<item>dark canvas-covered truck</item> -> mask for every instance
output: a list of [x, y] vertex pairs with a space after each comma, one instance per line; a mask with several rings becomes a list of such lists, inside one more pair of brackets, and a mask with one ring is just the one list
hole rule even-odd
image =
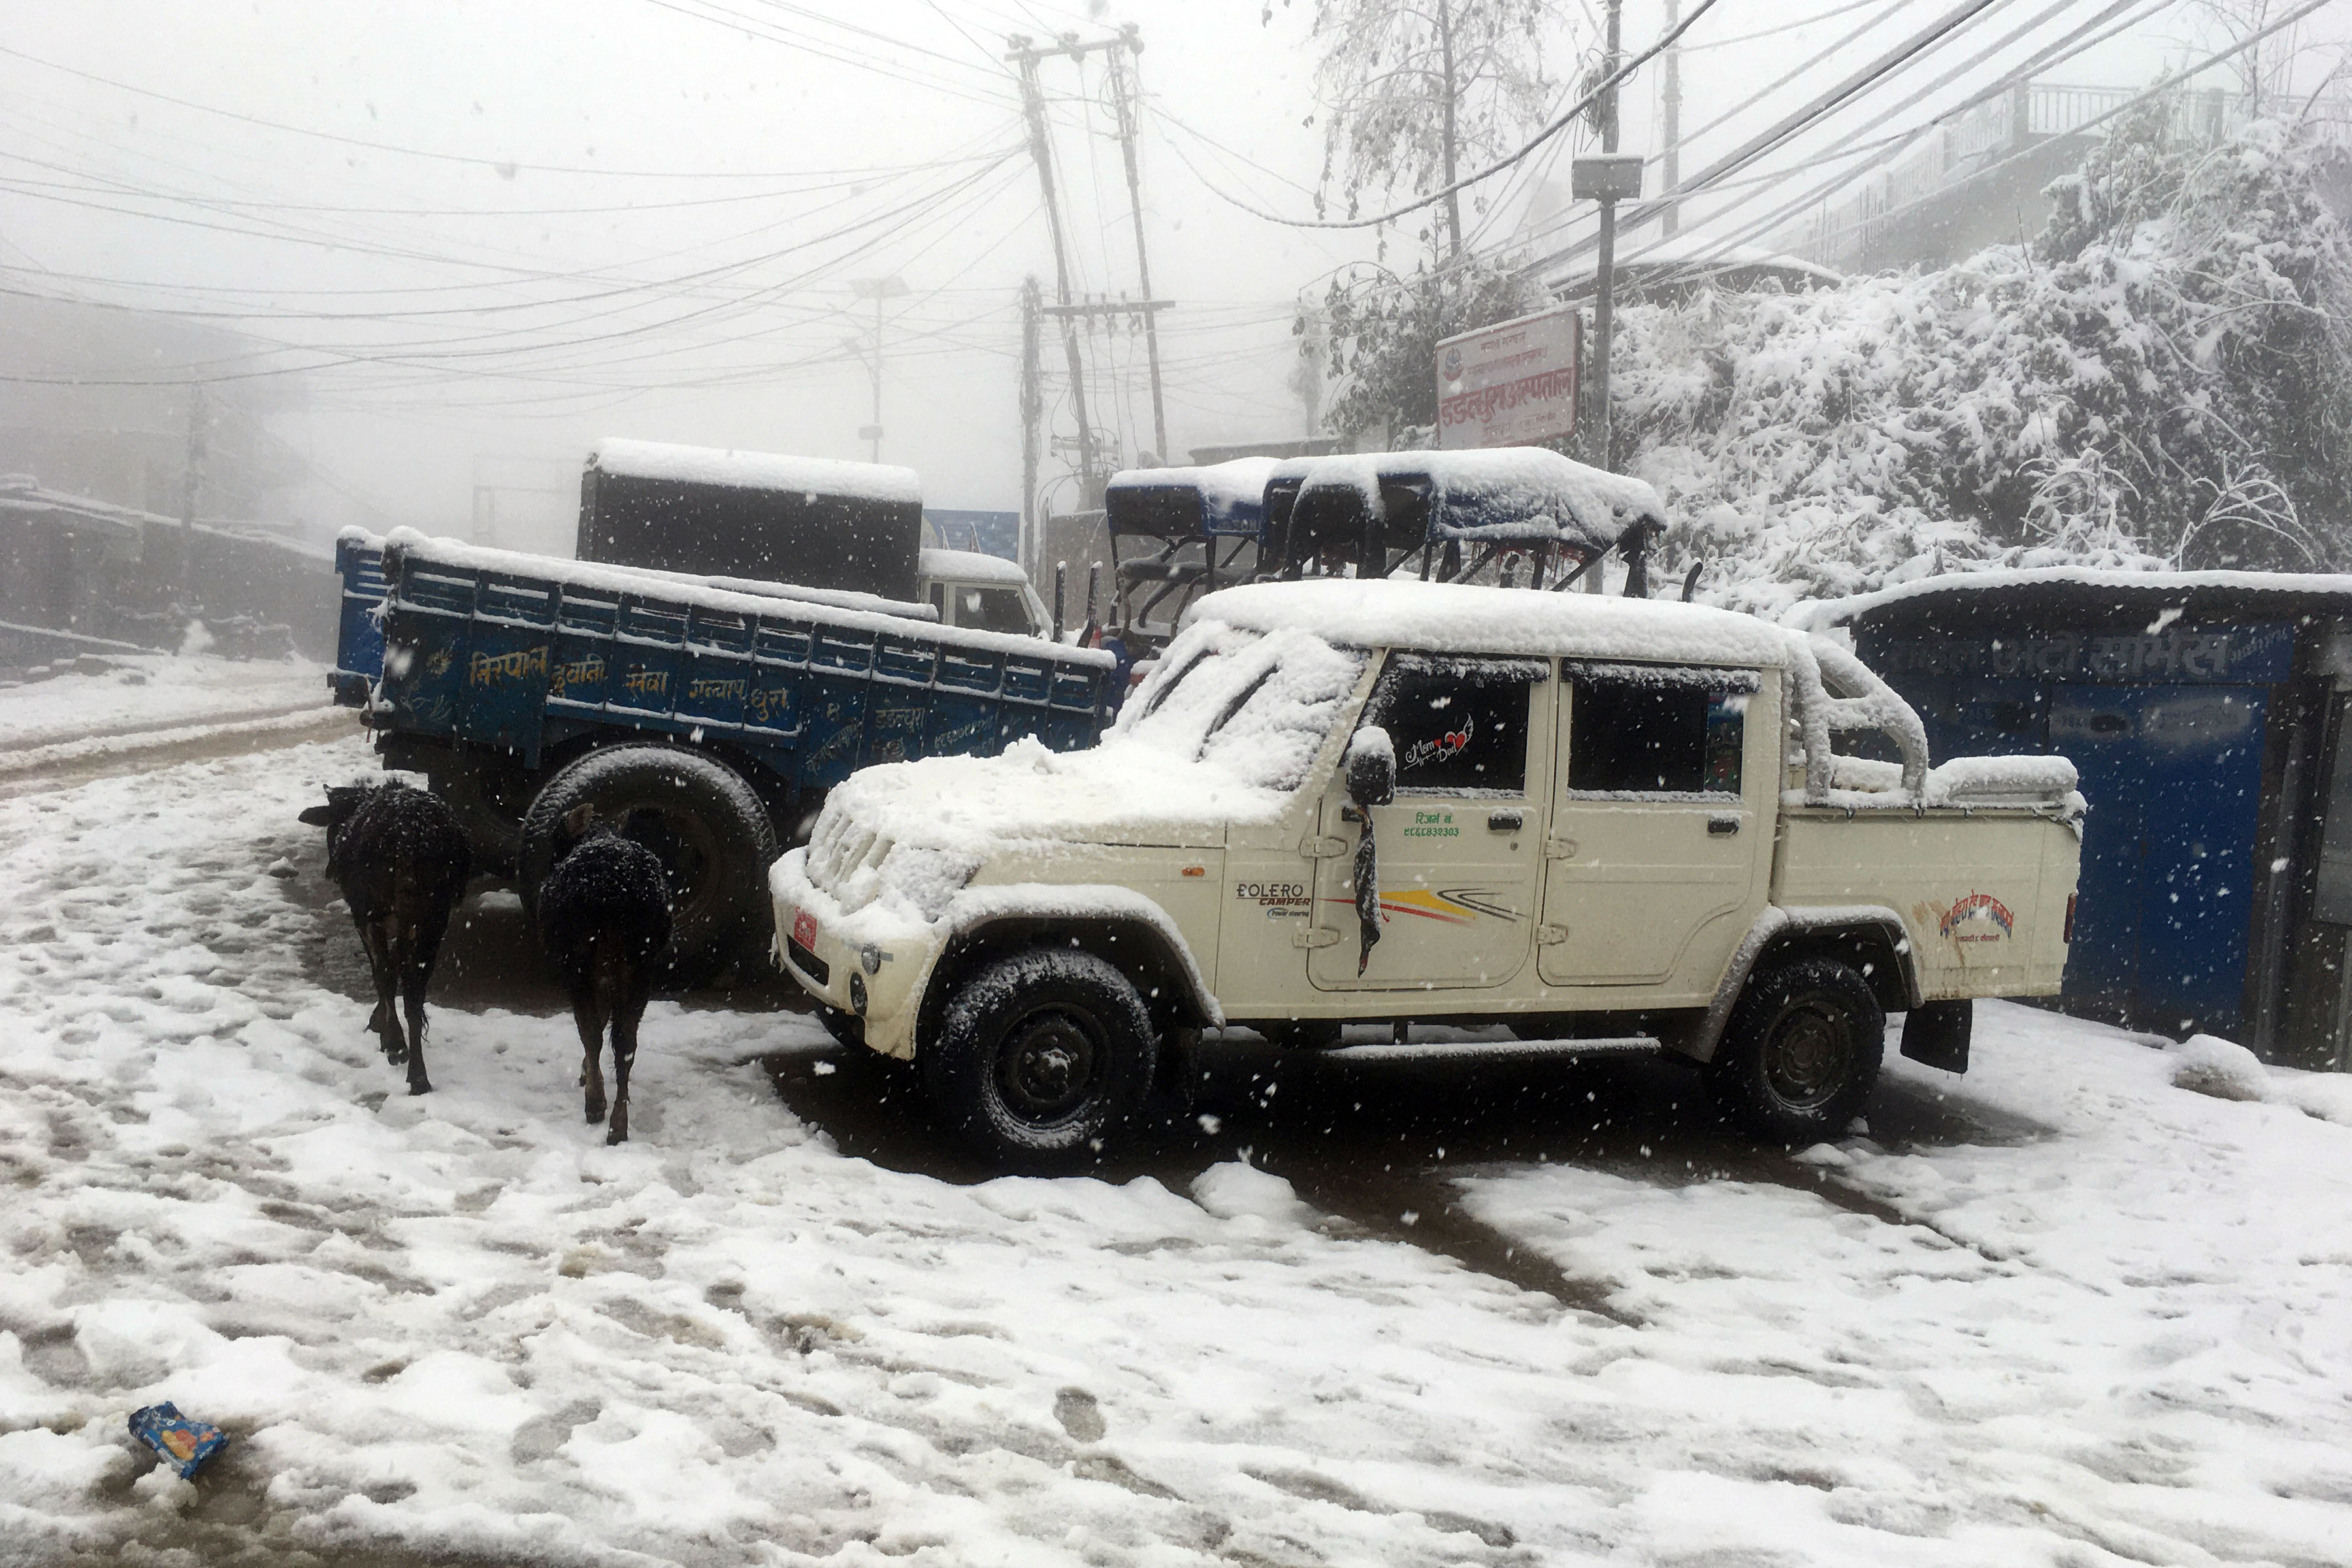
[[527, 901], [554, 858], [555, 825], [572, 805], [593, 803], [603, 816], [633, 812], [667, 865], [677, 899], [671, 963], [679, 980], [709, 975], [766, 947], [762, 873], [781, 846], [795, 841], [829, 788], [871, 763], [950, 754], [990, 754], [1024, 737], [1057, 752], [1093, 744], [1106, 721], [1111, 655], [971, 626], [940, 625], [932, 607], [772, 584], [750, 593], [675, 574], [476, 548], [400, 530], [381, 543], [348, 535], [341, 545], [347, 598], [336, 688], [339, 700], [362, 708], [386, 767], [422, 773], [456, 810], [482, 865], [514, 875]]
[[917, 600], [923, 508], [919, 479], [912, 469], [893, 466], [728, 450], [609, 437], [598, 442], [583, 471], [575, 553], [580, 561], [858, 593], [903, 603]]

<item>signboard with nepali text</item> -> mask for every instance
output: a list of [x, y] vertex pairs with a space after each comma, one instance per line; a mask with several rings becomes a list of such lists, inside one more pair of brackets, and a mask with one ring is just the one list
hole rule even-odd
[[1582, 316], [1574, 306], [1561, 306], [1439, 341], [1436, 354], [1439, 448], [1461, 448], [1528, 445], [1565, 437], [1575, 431]]

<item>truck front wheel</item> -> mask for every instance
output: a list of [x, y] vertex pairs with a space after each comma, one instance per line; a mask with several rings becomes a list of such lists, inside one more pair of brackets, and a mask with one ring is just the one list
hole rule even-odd
[[1055, 1169], [1089, 1163], [1136, 1117], [1154, 1080], [1158, 1051], [1150, 1016], [1134, 984], [1104, 959], [1074, 948], [1019, 952], [984, 965], [962, 979], [947, 1004], [936, 1037], [920, 1050], [928, 1093], [940, 1117], [990, 1163], [1013, 1169]]
[[1839, 1136], [1866, 1102], [1881, 1065], [1885, 1016], [1866, 981], [1849, 965], [1828, 959], [1801, 959], [1775, 965], [1752, 977], [1736, 1006], [1706, 1076], [1710, 1098], [1757, 1138], [1781, 1144], [1809, 1144]]

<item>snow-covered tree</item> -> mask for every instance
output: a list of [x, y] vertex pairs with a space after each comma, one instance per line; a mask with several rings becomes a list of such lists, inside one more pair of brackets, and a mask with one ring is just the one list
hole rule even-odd
[[2352, 566], [2352, 242], [2320, 193], [2335, 153], [2278, 121], [2252, 125], [2217, 146], [2169, 139], [2167, 116], [2154, 112], [2126, 121], [2078, 176], [2052, 187], [2057, 211], [2036, 247], [1999, 246], [1942, 270], [1877, 277], [1801, 294], [1705, 294], [1685, 304], [1633, 306], [1622, 315], [1614, 383], [1619, 426], [1636, 447], [1635, 469], [1663, 485], [1684, 522], [1673, 543], [1719, 560], [1711, 594], [1760, 610], [1968, 564], [2078, 563], [2304, 568]]
[[[1433, 190], [1517, 146], [1542, 117], [1552, 88], [1544, 72], [1540, 27], [1548, 8], [1541, 0], [1317, 0], [1311, 32], [1322, 49], [1315, 77], [1327, 142], [1318, 210], [1336, 186], [1349, 216], [1358, 216], [1364, 199]], [[1461, 197], [1450, 193], [1442, 205], [1445, 224], [1442, 252], [1431, 235], [1431, 249], [1458, 260], [1465, 246]]]
[[1393, 436], [1412, 427], [1433, 426], [1436, 420], [1436, 345], [1440, 339], [1539, 309], [1547, 302], [1541, 291], [1509, 259], [1496, 260], [1473, 255], [1457, 263], [1428, 268], [1402, 279], [1383, 269], [1359, 269], [1330, 286], [1322, 310], [1329, 348], [1330, 374], [1342, 386], [1325, 414], [1328, 427], [1345, 436], [1384, 427]]

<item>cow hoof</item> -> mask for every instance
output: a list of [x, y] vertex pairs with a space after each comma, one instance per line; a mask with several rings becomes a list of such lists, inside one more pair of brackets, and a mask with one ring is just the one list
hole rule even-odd
[[606, 1114], [606, 1108], [602, 1103], [591, 1102], [585, 1108], [584, 1121], [590, 1125], [599, 1124], [604, 1121]]
[[627, 1141], [627, 1134], [625, 1129], [614, 1127], [608, 1130], [605, 1141], [608, 1146], [614, 1145]]
[[433, 1085], [427, 1079], [412, 1079], [409, 1083], [409, 1092], [411, 1096], [420, 1096], [433, 1091]]

